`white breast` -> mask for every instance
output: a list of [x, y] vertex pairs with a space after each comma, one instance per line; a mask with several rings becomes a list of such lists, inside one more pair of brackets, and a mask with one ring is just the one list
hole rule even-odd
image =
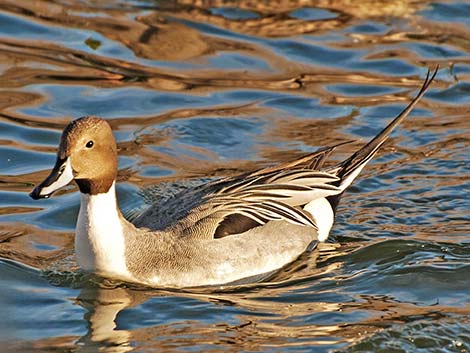
[[81, 205], [76, 228], [75, 245], [76, 258], [81, 268], [85, 270], [105, 274], [110, 274], [115, 277], [124, 278], [130, 278], [125, 259], [125, 243], [122, 224], [117, 206], [115, 194], [114, 184], [107, 193], [93, 195], [81, 194]]

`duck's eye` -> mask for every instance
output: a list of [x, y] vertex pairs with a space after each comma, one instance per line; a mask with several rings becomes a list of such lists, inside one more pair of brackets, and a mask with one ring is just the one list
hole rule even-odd
[[92, 148], [94, 144], [95, 143], [91, 140], [86, 143], [86, 148]]

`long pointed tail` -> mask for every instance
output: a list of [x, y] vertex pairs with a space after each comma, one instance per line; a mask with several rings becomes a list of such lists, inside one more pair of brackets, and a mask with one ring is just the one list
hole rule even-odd
[[[430, 86], [438, 71], [439, 67], [437, 66], [431, 76], [431, 70], [428, 70], [426, 78], [420, 90], [416, 96], [400, 114], [391, 122], [377, 135], [373, 139], [347, 159], [327, 171], [336, 175], [340, 178], [339, 185], [344, 190], [348, 187], [368, 162], [373, 158], [375, 154], [388, 138], [390, 134], [409, 114], [423, 96]], [[339, 202], [339, 195], [337, 195], [338, 199]]]

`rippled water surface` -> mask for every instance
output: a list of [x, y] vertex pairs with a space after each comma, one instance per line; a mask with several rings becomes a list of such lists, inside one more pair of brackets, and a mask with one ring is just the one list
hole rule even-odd
[[[227, 1], [25, 1], [0, 1], [0, 339], [2, 352], [180, 352], [184, 351], [343, 352], [470, 352], [470, 4], [457, 1]], [[45, 177], [53, 164], [60, 134], [67, 121], [90, 113], [109, 120], [118, 139], [120, 158], [118, 194], [123, 211], [132, 217], [154, 198], [214, 177], [233, 175], [297, 157], [325, 145], [351, 140], [357, 141], [338, 150], [332, 162], [343, 159], [379, 131], [415, 94], [429, 68], [440, 64], [440, 71], [430, 91], [343, 197], [329, 242], [295, 262], [266, 282], [221, 290], [176, 291], [142, 288], [87, 276], [78, 271], [73, 257], [73, 236], [79, 201], [76, 187], [71, 187], [46, 200], [32, 201], [28, 191]]]

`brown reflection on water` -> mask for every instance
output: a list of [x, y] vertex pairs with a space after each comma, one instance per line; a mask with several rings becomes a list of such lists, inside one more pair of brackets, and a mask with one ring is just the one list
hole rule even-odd
[[[417, 25], [422, 28], [424, 33], [416, 34], [410, 34], [409, 38], [413, 40], [426, 40], [435, 43], [444, 43], [467, 52], [470, 51], [470, 31], [469, 27], [462, 23], [450, 22], [442, 22], [430, 21], [425, 18], [416, 18]], [[470, 59], [466, 56], [459, 58], [453, 58], [452, 63], [469, 63]]]
[[[47, 230], [43, 230], [29, 225], [25, 223], [18, 224], [0, 223], [0, 258], [5, 258], [14, 260], [38, 269], [43, 269], [62, 260], [69, 255], [73, 247], [73, 234], [62, 232]], [[21, 209], [10, 209], [9, 211], [17, 213], [27, 212], [32, 210], [20, 208]], [[46, 245], [48, 250], [43, 250], [40, 245]]]
[[[59, 3], [31, 1], [23, 1], [12, 6], [8, 6], [8, 10], [37, 19], [68, 27], [76, 27], [94, 31], [112, 40], [120, 42], [133, 50], [137, 56], [150, 59], [167, 60], [185, 60], [203, 55], [209, 51], [209, 45], [197, 31], [177, 22], [170, 21], [156, 13], [144, 16], [138, 16], [134, 21], [129, 16], [137, 11], [124, 7], [120, 9], [114, 8], [100, 9], [100, 14], [93, 16], [83, 17], [84, 13], [90, 12], [90, 8], [79, 3], [71, 3], [64, 5]], [[100, 42], [90, 38], [89, 45], [93, 47], [95, 45], [99, 46]]]
[[[224, 38], [209, 37], [180, 22], [169, 20], [168, 16], [194, 20], [215, 21], [217, 25], [233, 31], [252, 31], [256, 36], [271, 35], [292, 35], [293, 29], [308, 32], [314, 31], [316, 27], [323, 29], [343, 28], [350, 15], [337, 17], [331, 20], [307, 21], [289, 18], [288, 13], [301, 5], [329, 8], [339, 12], [350, 11], [358, 18], [357, 12], [373, 17], [369, 4], [355, 6], [351, 1], [316, 3], [279, 2], [274, 6], [267, 4], [255, 6], [255, 10], [264, 15], [258, 20], [230, 20], [214, 15], [207, 11], [207, 7], [223, 5], [219, 2], [203, 4], [183, 2], [179, 5], [171, 5], [167, 12], [165, 5], [145, 16], [132, 17], [136, 11], [128, 8], [100, 7], [98, 16], [80, 16], [99, 9], [77, 3], [64, 5], [56, 3], [38, 1], [6, 2], [0, 4], [4, 10], [27, 17], [29, 21], [50, 25], [92, 30], [131, 49], [137, 57], [170, 61], [176, 61], [193, 59], [200, 60], [223, 51], [244, 52], [269, 62], [280, 74], [253, 72], [239, 69], [234, 74], [208, 67], [203, 70], [181, 70], [168, 68], [164, 70], [154, 67], [63, 47], [54, 43], [23, 40], [0, 39], [0, 55], [6, 56], [4, 62], [14, 62], [0, 78], [4, 79], [7, 87], [18, 87], [27, 84], [45, 82], [49, 83], [95, 85], [101, 87], [110, 87], [136, 85], [164, 90], [183, 90], [190, 89], [203, 92], [209, 87], [238, 87], [280, 90], [296, 90], [328, 78], [328, 71], [341, 77], [341, 82], [348, 82], [344, 74], [324, 68], [313, 72], [311, 67], [306, 73], [306, 65], [285, 60], [274, 52], [257, 45]], [[372, 7], [385, 15], [403, 14], [413, 7], [405, 2], [395, 1]], [[370, 83], [374, 76], [370, 74], [355, 74], [354, 82]], [[236, 5], [249, 9], [252, 3], [237, 2]], [[101, 44], [90, 37], [90, 47]], [[376, 81], [383, 81], [383, 77], [377, 77]], [[34, 63], [43, 63], [40, 68]]]
[[[176, 2], [184, 7], [179, 8], [172, 4], [168, 8], [166, 13], [190, 20], [194, 20], [204, 23], [210, 23], [230, 31], [264, 37], [284, 37], [343, 28], [350, 24], [354, 19], [359, 19], [387, 16], [408, 17], [426, 5], [426, 1], [416, 1], [412, 2], [400, 0], [386, 1], [374, 1], [328, 0], [314, 1], [310, 0], [298, 1], [287, 0], [271, 2], [267, 1], [256, 2], [250, 1], [224, 1], [220, 0], [204, 1], [181, 0]], [[293, 17], [291, 12], [300, 8], [316, 8], [330, 10], [334, 16], [317, 20], [306, 20]], [[227, 7], [235, 7], [254, 12], [257, 18], [241, 19], [231, 19], [212, 13], [210, 8], [224, 8]], [[160, 10], [165, 11], [166, 6], [162, 5]]]
[[[282, 37], [294, 35], [298, 35], [341, 28], [345, 26], [349, 16], [339, 13], [333, 19], [325, 19], [321, 21], [307, 21], [300, 19], [290, 17], [289, 12], [295, 9], [299, 5], [282, 7], [282, 3], [279, 3], [280, 7], [276, 9], [276, 13], [263, 13], [259, 11], [260, 7], [256, 8], [257, 13], [263, 16], [255, 19], [232, 20], [221, 16], [212, 14], [204, 8], [193, 7], [185, 11], [178, 12], [178, 17], [203, 23], [209, 23], [233, 32], [259, 36], [260, 37]], [[217, 2], [216, 6], [224, 7], [229, 6], [227, 3]]]
[[[301, 87], [296, 73], [292, 73], [269, 77], [244, 71], [237, 71], [231, 74], [226, 71], [211, 69], [187, 71], [183, 74], [178, 70], [167, 69], [163, 71], [157, 68], [92, 54], [68, 48], [63, 48], [55, 44], [34, 42], [22, 40], [20, 45], [15, 41], [0, 38], [0, 51], [8, 52], [9, 56], [6, 62], [11, 62], [11, 67], [3, 73], [0, 77], [5, 83], [4, 87], [13, 88], [24, 86], [28, 84], [54, 83], [65, 85], [92, 85], [105, 88], [125, 86], [139, 86], [151, 89], [157, 89], [171, 91], [178, 91], [190, 89], [195, 93], [203, 93], [217, 88], [230, 87], [239, 87], [278, 90], [293, 90]], [[25, 57], [43, 64], [41, 69], [33, 67]], [[16, 62], [19, 57], [20, 63]]]
[[[41, 95], [33, 93], [27, 92], [21, 92], [5, 90], [2, 90], [0, 96], [0, 111], [11, 107], [14, 108], [23, 106], [28, 105], [32, 105], [37, 104], [42, 101]], [[0, 61], [3, 61], [1, 57], [0, 56]], [[2, 82], [2, 89], [4, 86]]]

